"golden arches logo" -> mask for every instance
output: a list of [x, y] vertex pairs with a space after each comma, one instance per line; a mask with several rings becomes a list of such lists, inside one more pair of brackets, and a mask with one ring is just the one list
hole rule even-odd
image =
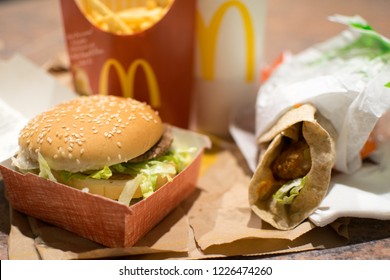
[[241, 1], [236, 0], [232, 0], [224, 3], [219, 7], [213, 16], [208, 27], [206, 25], [199, 11], [197, 11], [197, 34], [199, 43], [201, 64], [200, 63], [202, 78], [209, 80], [214, 80], [215, 74], [215, 62], [217, 39], [221, 23], [227, 11], [232, 8], [236, 8], [239, 12], [243, 21], [245, 31], [246, 51], [246, 81], [251, 83], [255, 78], [255, 38], [253, 26], [251, 19], [251, 16], [247, 8]]
[[150, 101], [150, 105], [155, 108], [157, 108], [161, 106], [160, 92], [156, 76], [151, 66], [146, 60], [142, 59], [137, 59], [132, 62], [127, 71], [125, 71], [124, 67], [117, 60], [113, 59], [108, 59], [103, 66], [101, 72], [100, 76], [99, 89], [100, 94], [108, 95], [108, 84], [109, 72], [111, 68], [115, 69], [119, 79], [120, 84], [122, 91], [122, 95], [125, 97], [134, 97], [134, 83], [136, 71], [140, 67], [144, 70], [149, 90]]

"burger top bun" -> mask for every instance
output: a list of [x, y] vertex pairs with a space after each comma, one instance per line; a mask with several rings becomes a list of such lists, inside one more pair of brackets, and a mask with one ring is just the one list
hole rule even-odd
[[158, 114], [148, 105], [132, 99], [113, 96], [94, 95], [87, 97], [81, 97], [61, 104], [37, 116], [29, 122], [21, 132], [19, 137], [20, 153], [32, 161], [37, 161], [39, 152], [45, 159], [53, 170], [64, 170], [72, 172], [101, 169], [102, 167], [128, 161], [146, 152], [160, 139], [164, 131], [162, 122]]

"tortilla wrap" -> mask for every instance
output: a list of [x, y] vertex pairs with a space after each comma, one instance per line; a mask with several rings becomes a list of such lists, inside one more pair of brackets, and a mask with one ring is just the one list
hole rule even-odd
[[[294, 228], [304, 220], [316, 209], [327, 193], [331, 176], [331, 172], [335, 162], [335, 131], [329, 122], [320, 115], [312, 105], [304, 104], [287, 112], [279, 119], [275, 125], [258, 139], [263, 152], [260, 156], [259, 163], [249, 184], [249, 202], [252, 209], [260, 218], [278, 229], [286, 230]], [[282, 179], [275, 172], [275, 162], [292, 144], [299, 141], [305, 144], [307, 157], [304, 153], [308, 167], [305, 175], [299, 174], [298, 178]], [[287, 171], [295, 172], [300, 169], [300, 165]], [[292, 185], [298, 187], [293, 190], [288, 187]], [[285, 195], [280, 197], [287, 189], [289, 189]]]

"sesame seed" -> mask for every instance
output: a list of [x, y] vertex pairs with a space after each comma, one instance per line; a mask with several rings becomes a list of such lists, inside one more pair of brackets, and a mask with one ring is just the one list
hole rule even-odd
[[117, 145], [120, 149], [122, 146], [121, 142], [118, 141], [117, 144]]

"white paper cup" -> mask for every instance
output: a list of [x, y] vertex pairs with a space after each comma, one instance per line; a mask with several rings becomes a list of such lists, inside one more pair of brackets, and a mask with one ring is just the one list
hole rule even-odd
[[239, 104], [254, 102], [259, 85], [260, 69], [263, 58], [264, 36], [264, 27], [266, 11], [266, 0], [197, 0], [195, 52], [195, 66], [194, 73], [195, 77], [194, 92], [194, 126], [201, 131], [224, 137], [229, 136], [229, 123], [233, 113]]

